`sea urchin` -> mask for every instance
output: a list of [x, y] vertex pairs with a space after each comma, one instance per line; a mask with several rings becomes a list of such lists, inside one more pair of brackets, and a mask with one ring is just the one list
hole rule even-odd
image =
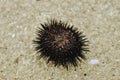
[[66, 68], [67, 68], [67, 70], [69, 65], [73, 65], [75, 67], [79, 66], [78, 65], [78, 61], [79, 61], [86, 59], [84, 53], [83, 54], [84, 50], [86, 52], [90, 50], [85, 46], [89, 46], [85, 43], [88, 42], [86, 37], [81, 34], [83, 33], [76, 30], [78, 29], [74, 29], [73, 26], [68, 25], [68, 24], [61, 21], [62, 20], [58, 21], [54, 19], [47, 22], [48, 23], [41, 24], [42, 28], [38, 28], [37, 32], [37, 36], [35, 41], [34, 39], [33, 41], [36, 46], [35, 45], [35, 49], [37, 52], [41, 52], [40, 57], [43, 58], [47, 58], [47, 62], [48, 64], [50, 60], [55, 66], [59, 66], [61, 65]]

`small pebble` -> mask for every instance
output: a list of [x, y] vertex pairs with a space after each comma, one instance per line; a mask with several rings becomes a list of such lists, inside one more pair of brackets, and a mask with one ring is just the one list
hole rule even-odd
[[92, 65], [96, 64], [99, 64], [99, 60], [97, 59], [93, 59], [91, 60], [90, 60], [89, 64], [94, 64]]

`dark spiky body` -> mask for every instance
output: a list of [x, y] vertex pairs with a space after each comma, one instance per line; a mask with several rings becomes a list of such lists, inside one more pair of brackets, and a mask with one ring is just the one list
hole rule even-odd
[[41, 24], [42, 28], [39, 28], [37, 31], [37, 35], [36, 40], [33, 41], [36, 46], [35, 47], [35, 48], [37, 52], [41, 52], [40, 57], [43, 58], [47, 58], [47, 62], [51, 61], [55, 66], [59, 66], [62, 65], [62, 66], [67, 68], [68, 70], [68, 67], [70, 64], [74, 66], [74, 67], [78, 66], [77, 62], [82, 60], [80, 59], [86, 59], [84, 53], [84, 51], [89, 51], [87, 47], [85, 46], [89, 46], [85, 43], [88, 42], [85, 37], [85, 36], [82, 35], [82, 32], [80, 32], [73, 28], [73, 26], [71, 26], [66, 23], [59, 21], [55, 20], [51, 20], [47, 23]]

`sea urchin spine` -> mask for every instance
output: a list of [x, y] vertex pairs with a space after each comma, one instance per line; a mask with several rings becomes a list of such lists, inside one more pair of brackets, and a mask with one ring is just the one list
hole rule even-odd
[[79, 66], [78, 65], [78, 61], [79, 61], [86, 59], [84, 53], [85, 52], [89, 51], [90, 50], [86, 47], [89, 46], [85, 43], [89, 41], [87, 41], [87, 37], [86, 39], [85, 36], [82, 35], [82, 32], [80, 32], [73, 28], [73, 26], [68, 25], [68, 24], [61, 21], [58, 21], [54, 19], [49, 21], [48, 22], [48, 23], [41, 24], [42, 28], [38, 28], [37, 33], [37, 35], [36, 40], [33, 41], [35, 45], [35, 49], [37, 52], [41, 52], [40, 57], [43, 58], [47, 58], [47, 62], [51, 61], [55, 66], [59, 66], [61, 65], [66, 68], [68, 69], [68, 67], [70, 64], [74, 66], [75, 67]]

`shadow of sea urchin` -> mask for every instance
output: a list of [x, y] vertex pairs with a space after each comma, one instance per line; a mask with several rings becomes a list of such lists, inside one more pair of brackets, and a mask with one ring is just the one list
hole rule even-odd
[[73, 26], [68, 25], [68, 24], [61, 21], [58, 21], [53, 19], [53, 20], [48, 21], [47, 23], [41, 24], [42, 28], [38, 28], [37, 33], [37, 35], [36, 40], [33, 41], [35, 45], [35, 49], [37, 52], [41, 52], [40, 57], [43, 58], [47, 58], [47, 64], [50, 60], [55, 66], [59, 66], [61, 65], [66, 68], [68, 69], [68, 67], [70, 64], [74, 66], [75, 67], [79, 66], [78, 65], [78, 61], [81, 61], [81, 59], [86, 59], [84, 53], [82, 52], [86, 52], [90, 50], [86, 47], [89, 46], [85, 43], [89, 41], [87, 41], [87, 37], [86, 39], [85, 36], [82, 35], [82, 32], [80, 32], [73, 28]]

